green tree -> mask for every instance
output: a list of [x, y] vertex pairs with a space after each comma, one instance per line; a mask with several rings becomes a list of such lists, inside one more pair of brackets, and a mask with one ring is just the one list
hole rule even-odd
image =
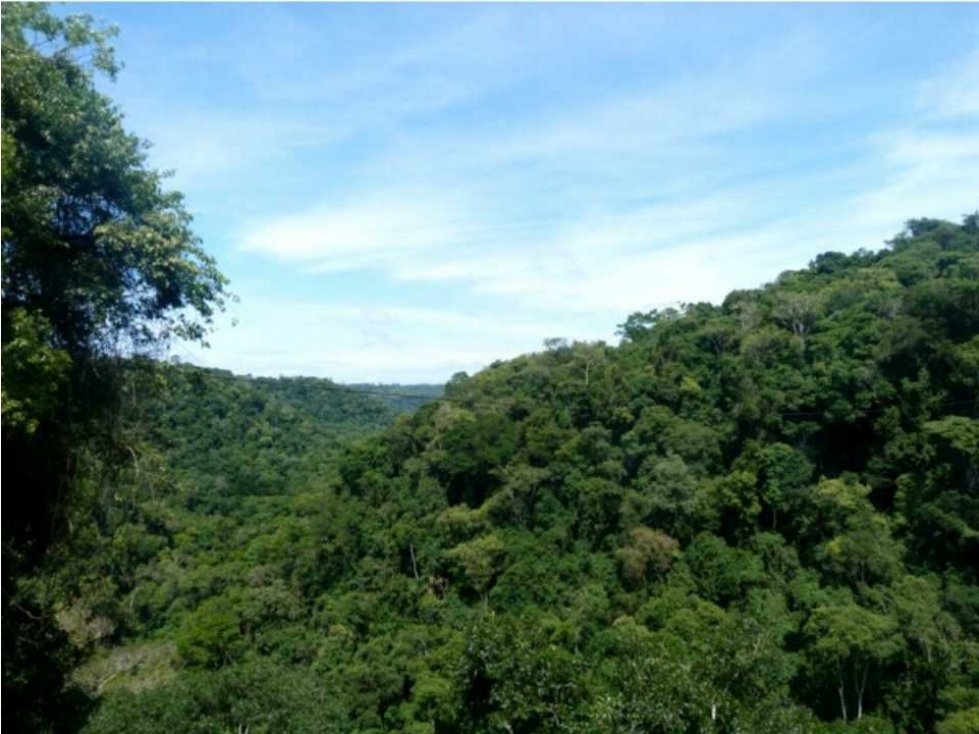
[[[99, 29], [88, 16], [56, 17], [42, 3], [8, 4], [2, 8], [2, 248], [3, 454], [9, 458], [4, 469], [5, 496], [3, 529], [4, 717], [9, 724], [39, 731], [38, 715], [57, 721], [57, 705], [49, 701], [43, 712], [22, 710], [37, 699], [29, 689], [37, 685], [60, 686], [17, 672], [40, 663], [23, 658], [30, 648], [20, 637], [35, 632], [50, 640], [53, 634], [29, 622], [31, 614], [49, 620], [50, 609], [29, 611], [33, 605], [18, 585], [22, 576], [35, 568], [53, 540], [64, 537], [65, 519], [80, 499], [75, 491], [92, 436], [106, 435], [113, 422], [104, 420], [118, 396], [110, 357], [149, 351], [176, 338], [202, 340], [215, 310], [223, 305], [225, 281], [193, 233], [179, 194], [164, 190], [162, 175], [146, 166], [145, 143], [124, 131], [120, 112], [95, 88], [95, 74], [114, 77], [118, 68], [109, 42], [115, 31]], [[101, 460], [113, 462], [113, 448], [96, 452]], [[45, 656], [51, 645], [37, 645]]]
[[181, 656], [189, 666], [212, 668], [216, 668], [232, 661], [234, 648], [241, 638], [239, 611], [235, 609], [230, 600], [223, 597], [215, 597], [206, 601], [185, 619], [177, 636], [177, 647]]
[[939, 585], [936, 579], [911, 576], [905, 576], [894, 584], [887, 594], [904, 641], [901, 649], [904, 665], [903, 675], [897, 686], [905, 714], [908, 728], [930, 730], [934, 728], [941, 706], [941, 692], [951, 682], [961, 654], [960, 645], [961, 629], [954, 616], [943, 609]]
[[979, 706], [965, 710], [956, 712], [951, 714], [940, 722], [937, 727], [937, 734], [976, 734], [979, 730]]
[[465, 543], [461, 543], [446, 554], [447, 558], [457, 564], [462, 573], [462, 577], [468, 585], [480, 595], [484, 602], [488, 603], [488, 593], [499, 572], [506, 548], [504, 542], [494, 533]]
[[200, 340], [225, 297], [225, 281], [193, 233], [179, 193], [165, 191], [163, 175], [146, 166], [145, 142], [123, 130], [120, 112], [95, 87], [94, 74], [102, 73], [114, 78], [117, 68], [109, 41], [114, 32], [98, 29], [88, 16], [54, 17], [42, 4], [18, 4], [3, 8], [2, 134], [3, 158], [2, 298], [4, 395], [3, 445], [21, 458], [4, 478], [33, 491], [12, 493], [4, 525], [19, 543], [42, 553], [57, 523], [55, 508], [63, 505], [62, 489], [70, 484], [77, 462], [52, 460], [52, 453], [66, 455], [93, 427], [87, 423], [115, 399], [114, 384], [105, 358], [155, 349], [175, 338]]
[[630, 530], [628, 534], [629, 542], [615, 552], [623, 578], [633, 586], [641, 585], [651, 576], [661, 575], [667, 572], [678, 553], [679, 545], [676, 540], [664, 533], [645, 527], [637, 527]]
[[841, 716], [845, 723], [849, 720], [851, 710], [848, 706], [848, 698], [855, 704], [857, 721], [863, 718], [865, 696], [873, 676], [899, 649], [897, 630], [894, 620], [851, 603], [842, 606], [822, 607], [815, 610], [805, 627], [805, 633], [814, 640], [809, 652], [811, 662], [816, 670], [835, 680]]

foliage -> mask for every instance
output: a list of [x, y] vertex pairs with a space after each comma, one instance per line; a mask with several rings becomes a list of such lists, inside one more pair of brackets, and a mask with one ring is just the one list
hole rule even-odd
[[[174, 338], [202, 341], [214, 314], [225, 303], [225, 280], [193, 233], [179, 193], [164, 190], [164, 176], [146, 166], [145, 143], [123, 129], [121, 114], [96, 87], [95, 75], [113, 77], [118, 69], [110, 43], [115, 31], [98, 28], [88, 16], [58, 17], [39, 3], [4, 4], [2, 11], [2, 270], [3, 454], [8, 458], [4, 470], [3, 579], [4, 721], [25, 731], [60, 730], [71, 726], [71, 717], [62, 717], [56, 700], [64, 687], [57, 683], [73, 653], [64, 648], [44, 600], [31, 597], [22, 578], [33, 571], [50, 545], [70, 530], [72, 509], [80, 500], [79, 484], [92, 459], [102, 463], [116, 448], [113, 421], [118, 395], [115, 357], [153, 351]], [[74, 694], [64, 696], [66, 709], [73, 706]]]
[[[21, 731], [152, 732], [550, 732], [948, 734], [975, 731], [979, 680], [979, 214], [955, 223], [917, 218], [881, 252], [829, 253], [759, 289], [733, 292], [720, 304], [699, 303], [627, 317], [619, 346], [548, 340], [544, 350], [450, 379], [443, 394], [429, 386], [360, 386], [352, 392], [326, 380], [249, 378], [144, 359], [146, 350], [174, 335], [198, 338], [224, 297], [223, 281], [192, 235], [178, 196], [166, 192], [90, 75], [115, 70], [107, 35], [85, 19], [58, 19], [36, 4], [3, 6], [3, 34], [3, 435], [9, 505], [4, 527], [4, 723]], [[399, 395], [433, 396], [410, 413]]]
[[[398, 419], [314, 380], [260, 381], [188, 367], [157, 368], [168, 386], [132, 420], [143, 427], [143, 456], [155, 452], [170, 490], [126, 504], [125, 522], [108, 521], [90, 538], [115, 549], [80, 555], [116, 561], [93, 563], [68, 548], [60, 564], [78, 579], [76, 602], [107, 614], [115, 633], [99, 647], [176, 640], [172, 679], [141, 688], [138, 670], [105, 692], [89, 731], [116, 731], [146, 706], [212, 727], [188, 688], [269, 665], [286, 679], [299, 670], [334, 696], [323, 723], [347, 732], [930, 732], [966, 730], [979, 700], [979, 602], [974, 554], [976, 392], [971, 371], [956, 367], [975, 339], [970, 315], [945, 312], [974, 305], [942, 290], [979, 251], [979, 233], [970, 217], [963, 225], [910, 223], [910, 232], [879, 253], [827, 255], [759, 290], [738, 292], [721, 305], [695, 304], [669, 314], [632, 318], [620, 347], [552, 342], [545, 350], [451, 380], [445, 395]], [[301, 723], [322, 710], [273, 697], [237, 724], [259, 730], [274, 720]], [[128, 498], [132, 474], [114, 490]], [[906, 342], [922, 328], [931, 338]]]

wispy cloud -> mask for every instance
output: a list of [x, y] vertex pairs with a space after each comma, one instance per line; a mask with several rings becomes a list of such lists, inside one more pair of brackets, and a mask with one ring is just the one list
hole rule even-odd
[[893, 229], [896, 223], [915, 216], [937, 216], [955, 220], [979, 208], [979, 128], [951, 134], [922, 128], [906, 128], [876, 137], [868, 143], [878, 150], [881, 162], [879, 180], [868, 185], [866, 191], [854, 197], [843, 210], [846, 214], [843, 223], [853, 232], [883, 231], [889, 226]]
[[347, 129], [323, 123], [273, 115], [249, 114], [245, 111], [234, 113], [219, 113], [191, 108], [155, 116], [141, 128], [153, 143], [150, 153], [151, 162], [162, 168], [174, 171], [177, 187], [220, 181], [231, 172], [279, 162], [294, 150], [321, 150], [342, 140], [347, 134]]
[[217, 334], [209, 360], [257, 372], [312, 372], [355, 380], [442, 376], [537, 347], [544, 337], [611, 338], [615, 325], [632, 311], [684, 301], [719, 300], [731, 289], [754, 286], [827, 250], [879, 246], [913, 216], [957, 217], [976, 208], [979, 188], [979, 33], [959, 32], [955, 44], [932, 44], [910, 63], [897, 50], [939, 28], [979, 27], [979, 16], [963, 10], [828, 8], [677, 7], [673, 6], [397, 8], [250, 6], [234, 13], [209, 16], [213, 24], [170, 59], [188, 69], [204, 68], [207, 91], [185, 99], [179, 79], [161, 92], [152, 81], [169, 79], [161, 69], [147, 71], [138, 86], [135, 128], [157, 142], [153, 162], [178, 171], [177, 182], [201, 216], [203, 236], [244, 283], [239, 328]]
[[[239, 304], [212, 337], [212, 349], [204, 350], [186, 345], [175, 353], [178, 357], [211, 366], [232, 366], [236, 372], [258, 374], [308, 374], [328, 376], [344, 381], [415, 382], [439, 382], [460, 371], [474, 372], [496, 359], [539, 349], [544, 338], [555, 336], [578, 338], [592, 336], [581, 324], [557, 315], [536, 320], [521, 314], [432, 309], [407, 306], [368, 306], [352, 303], [325, 305], [315, 301], [255, 300]], [[238, 326], [229, 325], [233, 318]]]
[[[370, 269], [397, 281], [463, 284], [475, 293], [518, 299], [528, 308], [616, 314], [676, 301], [717, 300], [732, 288], [750, 286], [789, 267], [798, 267], [823, 248], [877, 247], [910, 217], [929, 214], [956, 217], [968, 209], [978, 185], [976, 160], [979, 138], [976, 130], [935, 131], [924, 120], [873, 131], [847, 144], [862, 155], [816, 170], [763, 173], [770, 162], [746, 159], [738, 148], [737, 137], [784, 118], [795, 119], [829, 102], [800, 95], [800, 83], [812, 76], [812, 61], [827, 53], [812, 38], [800, 35], [712, 72], [593, 102], [583, 110], [545, 115], [506, 134], [479, 139], [479, 131], [437, 140], [424, 133], [369, 163], [366, 188], [342, 201], [329, 201], [293, 216], [274, 217], [248, 229], [239, 240], [242, 248], [291, 262], [312, 273]], [[944, 115], [968, 110], [968, 99], [948, 96], [975, 62], [921, 83], [918, 99], [943, 99]], [[835, 178], [831, 197], [818, 192]], [[554, 184], [543, 192], [534, 189], [547, 181]], [[406, 188], [384, 190], [398, 181]]]
[[941, 73], [923, 83], [920, 88], [917, 97], [918, 107], [929, 117], [941, 119], [954, 119], [979, 116], [979, 48], [963, 59], [957, 62]]
[[453, 204], [431, 194], [404, 192], [399, 195], [386, 193], [275, 219], [250, 229], [242, 236], [241, 247], [247, 251], [267, 253], [288, 261], [303, 264], [309, 270], [323, 272], [385, 266], [416, 251], [434, 247], [448, 241], [457, 234], [460, 215]]

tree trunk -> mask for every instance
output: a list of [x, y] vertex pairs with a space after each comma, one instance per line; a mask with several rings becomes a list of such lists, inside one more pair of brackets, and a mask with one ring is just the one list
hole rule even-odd
[[866, 686], [866, 683], [868, 674], [869, 662], [864, 664], [860, 682], [857, 688], [857, 720], [862, 719], [863, 709], [863, 698]]
[[409, 547], [410, 556], [412, 564], [413, 575], [416, 580], [420, 578], [419, 575], [417, 565], [416, 556], [413, 544], [410, 544]]
[[848, 722], [845, 694], [845, 688], [842, 670], [840, 673], [838, 691], [840, 701], [842, 717], [845, 724]]

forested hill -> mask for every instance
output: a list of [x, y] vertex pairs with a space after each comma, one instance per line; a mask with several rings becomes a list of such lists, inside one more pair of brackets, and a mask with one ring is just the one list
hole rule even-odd
[[219, 512], [187, 500], [212, 479], [183, 456], [214, 462], [206, 447], [218, 412], [246, 411], [256, 392], [205, 372], [202, 393], [172, 411], [161, 450], [189, 486], [167, 499], [124, 504], [99, 553], [71, 555], [80, 596], [63, 611], [78, 640], [91, 639], [97, 656], [75, 675], [99, 701], [88, 732], [645, 732], [649, 733], [928, 732], [967, 734], [979, 723], [979, 216], [961, 224], [918, 219], [881, 252], [830, 253], [760, 289], [731, 293], [723, 302], [633, 315], [622, 325], [622, 345], [548, 342], [548, 349], [451, 380], [444, 395], [381, 432], [322, 455], [298, 438], [310, 417], [287, 401], [242, 442], [241, 461], [300, 461], [282, 495], [248, 496], [253, 467], [209, 491], [233, 500]]
[[167, 466], [198, 494], [206, 494], [208, 489], [221, 487], [219, 494], [264, 494], [288, 491], [314, 460], [322, 464], [343, 439], [366, 435], [392, 425], [399, 414], [422, 405], [429, 398], [442, 393], [441, 385], [393, 385], [345, 386], [326, 379], [307, 377], [270, 378], [235, 375], [231, 372], [189, 365], [155, 364], [132, 364], [129, 421], [152, 448], [163, 452]]
[[345, 385], [346, 388], [359, 391], [377, 397], [382, 402], [400, 413], [411, 412], [417, 409], [429, 399], [442, 396], [445, 387], [440, 384], [392, 384], [370, 383], [350, 383]]

